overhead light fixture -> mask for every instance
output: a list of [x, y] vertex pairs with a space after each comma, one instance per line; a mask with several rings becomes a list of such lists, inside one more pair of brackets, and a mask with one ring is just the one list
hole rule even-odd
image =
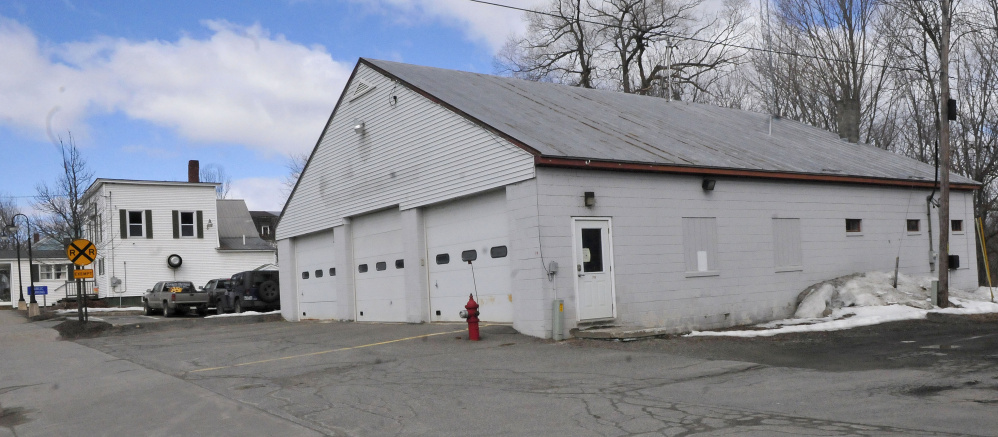
[[705, 191], [713, 191], [715, 187], [716, 181], [717, 180], [709, 179], [704, 179], [702, 182], [702, 189]]
[[591, 192], [585, 192], [584, 195], [584, 205], [587, 207], [593, 207], [595, 204], [595, 193], [590, 191]]
[[365, 123], [362, 121], [355, 121], [353, 125], [353, 129], [357, 134], [362, 135], [365, 133]]

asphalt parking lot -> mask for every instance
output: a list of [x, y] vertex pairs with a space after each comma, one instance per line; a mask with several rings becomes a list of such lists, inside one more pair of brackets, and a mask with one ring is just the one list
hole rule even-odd
[[[998, 368], [998, 323], [987, 317], [905, 322], [847, 331], [759, 339], [669, 338], [627, 342], [580, 340], [555, 342], [518, 335], [509, 325], [483, 326], [483, 341], [470, 343], [461, 324], [393, 324], [290, 322], [218, 324], [209, 319], [179, 320], [152, 331], [133, 330], [69, 343], [192, 387], [235, 405], [194, 417], [195, 422], [214, 424], [202, 434], [232, 435], [238, 414], [269, 418], [268, 426], [311, 431], [319, 435], [714, 435], [998, 435]], [[146, 435], [177, 435], [175, 424], [151, 421]], [[17, 435], [38, 435], [39, 423], [19, 424]], [[5, 407], [15, 402], [0, 391], [0, 403]]]

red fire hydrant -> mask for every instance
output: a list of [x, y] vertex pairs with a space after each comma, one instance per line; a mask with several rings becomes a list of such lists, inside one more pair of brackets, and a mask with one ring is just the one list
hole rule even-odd
[[480, 314], [478, 310], [479, 306], [475, 301], [472, 294], [469, 294], [469, 300], [465, 307], [466, 311], [461, 311], [460, 316], [467, 319], [469, 335], [469, 340], [474, 341], [480, 341], [479, 330], [479, 322], [478, 315]]

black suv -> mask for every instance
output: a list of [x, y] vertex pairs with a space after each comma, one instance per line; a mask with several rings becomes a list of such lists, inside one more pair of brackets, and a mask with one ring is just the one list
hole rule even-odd
[[228, 290], [225, 294], [225, 298], [219, 300], [216, 304], [220, 308], [224, 307], [223, 312], [232, 309], [235, 313], [240, 313], [246, 310], [270, 311], [280, 309], [279, 278], [279, 271], [247, 271], [235, 274], [231, 277]]

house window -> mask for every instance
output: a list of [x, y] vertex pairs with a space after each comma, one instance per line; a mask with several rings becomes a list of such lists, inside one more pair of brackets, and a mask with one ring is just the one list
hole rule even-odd
[[143, 211], [128, 211], [127, 215], [128, 237], [145, 237], [144, 231], [145, 227], [144, 222], [144, 215]]
[[105, 272], [104, 258], [100, 258], [98, 264], [98, 274], [102, 276], [106, 273]]
[[920, 220], [916, 219], [908, 219], [907, 222], [906, 228], [908, 232], [919, 232], [920, 230]]
[[951, 231], [954, 232], [962, 232], [964, 231], [963, 226], [963, 220], [952, 220], [951, 223]]
[[265, 225], [261, 227], [261, 235], [262, 235], [266, 236], [270, 234], [270, 227], [266, 225]]
[[195, 212], [179, 212], [180, 226], [180, 237], [188, 237], [192, 238], [195, 237]]
[[712, 217], [682, 217], [684, 254], [687, 273], [694, 276], [707, 275], [716, 275], [719, 269], [718, 260], [718, 242], [716, 218]]
[[800, 219], [792, 218], [773, 218], [773, 225], [774, 264], [777, 271], [788, 271], [799, 270], [802, 265], [801, 233], [800, 224]]
[[70, 269], [68, 264], [60, 264], [56, 265], [46, 264], [41, 266], [40, 275], [40, 280], [64, 280], [68, 279]]
[[853, 233], [858, 233], [862, 232], [862, 219], [845, 219], [846, 232]]

